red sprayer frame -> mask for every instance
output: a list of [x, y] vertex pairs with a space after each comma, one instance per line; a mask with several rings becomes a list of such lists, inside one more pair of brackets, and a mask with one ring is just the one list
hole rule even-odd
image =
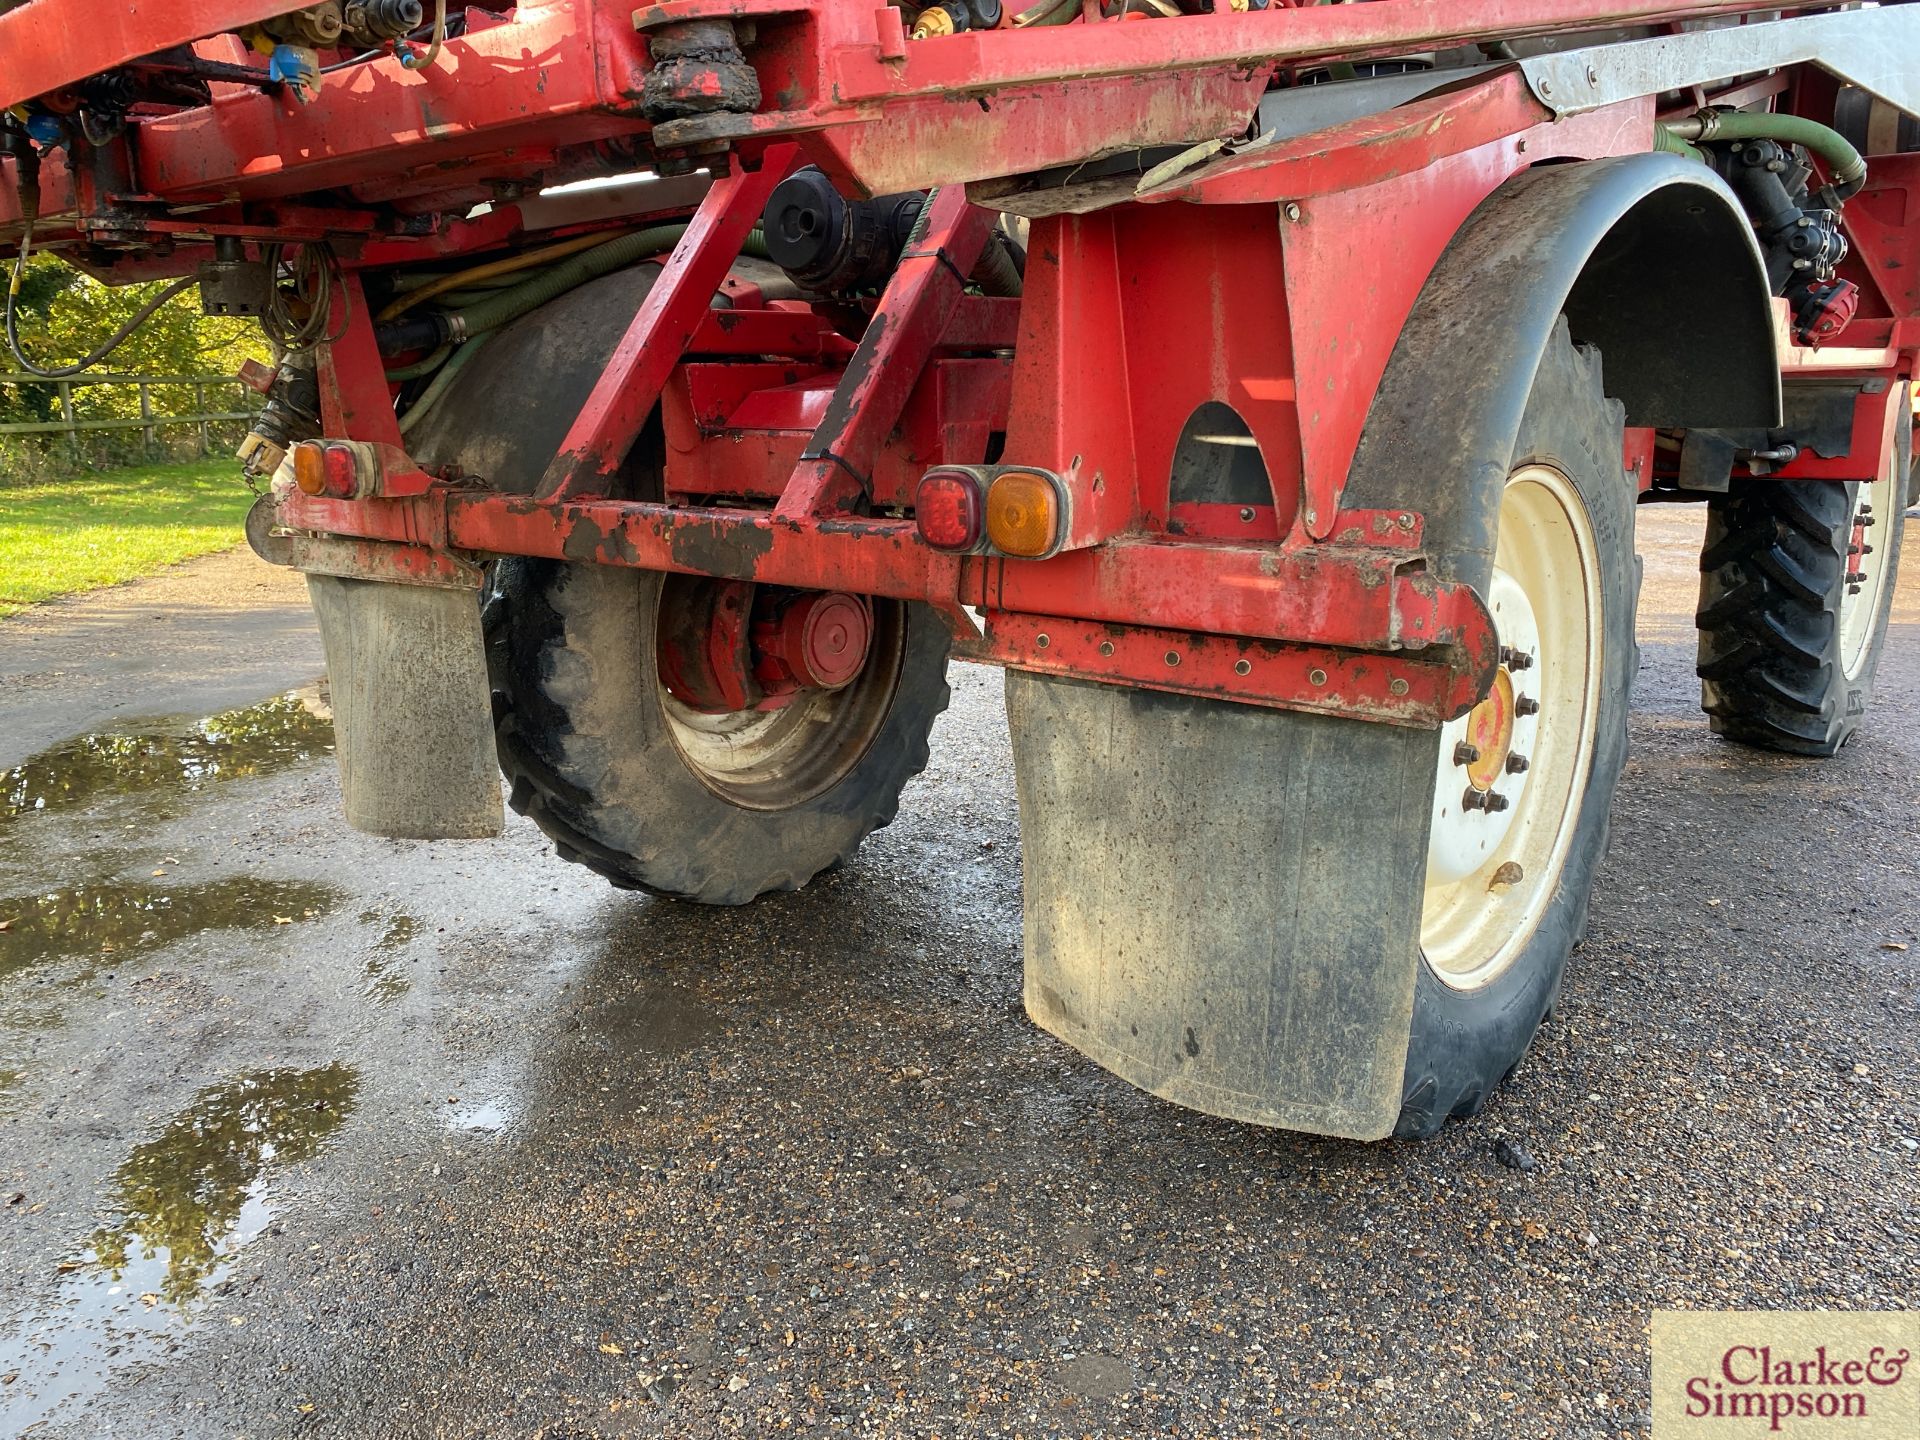
[[[1479, 597], [1427, 574], [1418, 513], [1343, 509], [1344, 479], [1389, 354], [1424, 280], [1469, 213], [1507, 179], [1533, 165], [1651, 150], [1658, 102], [1651, 93], [1558, 108], [1510, 64], [1474, 68], [1445, 90], [1218, 159], [1203, 150], [1082, 212], [1033, 218], [1022, 298], [970, 294], [965, 283], [1000, 206], [1017, 206], [1006, 180], [1118, 150], [1240, 137], [1272, 81], [1308, 68], [1459, 45], [1755, 11], [1751, 0], [1393, 0], [906, 39], [899, 9], [858, 0], [554, 0], [499, 17], [476, 9], [433, 67], [373, 59], [329, 78], [313, 104], [218, 82], [208, 105], [129, 118], [132, 135], [43, 170], [40, 239], [110, 279], [188, 272], [219, 239], [329, 242], [344, 263], [350, 323], [321, 356], [322, 435], [381, 447], [382, 493], [356, 500], [283, 496], [277, 523], [302, 534], [301, 564], [416, 583], [464, 577], [457, 560], [517, 553], [926, 601], [942, 610], [970, 658], [1119, 683], [1427, 727], [1466, 711], [1492, 679], [1497, 641]], [[378, 271], [649, 220], [692, 219], [533, 497], [490, 493], [483, 477], [428, 476], [406, 460], [360, 280]], [[774, 183], [809, 162], [854, 194], [937, 186], [928, 218], [854, 336], [821, 309], [728, 281], [731, 310], [709, 309]], [[1884, 156], [1848, 219], [1866, 304], [1824, 353], [1783, 346], [1787, 367], [1908, 378], [1920, 340], [1920, 156]], [[34, 56], [0, 76], [0, 105], [59, 96], [83, 78], [189, 40], [208, 58], [244, 59], [234, 42], [204, 38], [286, 7], [197, 0], [77, 23], [69, 0], [36, 0], [0, 16], [0, 54]], [[934, 464], [981, 464], [991, 454], [1059, 476], [1075, 513], [1075, 545], [1047, 560], [945, 555], [923, 545], [909, 516], [917, 477]], [[706, 19], [753, 27], [745, 45], [763, 103], [650, 118], [645, 101], [656, 37]], [[1273, 482], [1265, 504], [1179, 503], [1167, 477], [1183, 420], [1212, 399], [1243, 417]], [[666, 441], [666, 497], [646, 504], [600, 498], [656, 406]], [[715, 181], [534, 196], [532, 188], [648, 164], [714, 170]], [[1741, 104], [1818, 100], [1823, 79], [1789, 70], [1779, 85], [1722, 97]], [[1659, 464], [1651, 431], [1630, 430], [1627, 460], [1645, 489]], [[19, 233], [11, 186], [0, 186], [0, 238]], [[1862, 444], [1887, 429], [1863, 399]]]

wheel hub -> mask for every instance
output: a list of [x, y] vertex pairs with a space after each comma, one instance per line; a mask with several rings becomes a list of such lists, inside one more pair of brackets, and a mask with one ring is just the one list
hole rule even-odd
[[1538, 676], [1541, 642], [1533, 606], [1519, 580], [1497, 567], [1487, 597], [1501, 645], [1500, 664], [1488, 695], [1467, 714], [1442, 731], [1442, 770], [1436, 789], [1426, 883], [1455, 883], [1481, 868], [1506, 839], [1527, 788], [1535, 739], [1540, 725], [1540, 701], [1529, 692], [1528, 679]]
[[1421, 944], [1427, 965], [1448, 986], [1468, 990], [1487, 985], [1510, 965], [1553, 902], [1585, 789], [1598, 714], [1601, 608], [1596, 542], [1584, 505], [1570, 480], [1549, 466], [1528, 465], [1510, 477], [1501, 501], [1493, 573], [1485, 598], [1500, 642], [1499, 663], [1491, 689], [1478, 706], [1441, 730], [1422, 911]]
[[672, 576], [663, 587], [658, 666], [661, 683], [677, 702], [704, 715], [780, 709], [804, 693], [839, 690], [854, 682], [865, 666], [873, 639], [872, 609], [865, 598], [845, 592], [802, 591], [706, 577]]

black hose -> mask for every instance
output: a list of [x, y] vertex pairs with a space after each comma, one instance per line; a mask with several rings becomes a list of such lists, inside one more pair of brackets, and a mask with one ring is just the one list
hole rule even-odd
[[103, 360], [122, 344], [162, 306], [196, 283], [195, 277], [186, 277], [166, 287], [119, 327], [100, 345], [81, 360], [66, 366], [42, 367], [26, 355], [18, 339], [16, 293], [10, 285], [5, 302], [5, 338], [13, 358], [24, 370], [44, 379], [62, 379], [77, 375]]

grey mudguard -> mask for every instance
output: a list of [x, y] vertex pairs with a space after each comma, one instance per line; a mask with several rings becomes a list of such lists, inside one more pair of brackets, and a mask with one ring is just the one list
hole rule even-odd
[[1433, 732], [1301, 715], [1009, 671], [1005, 685], [1021, 812], [1025, 893], [1025, 1006], [1032, 1020], [1130, 1083], [1172, 1102], [1235, 1120], [1366, 1140], [1390, 1135], [1399, 1112], [1418, 957], [1417, 933], [1435, 748]]
[[495, 757], [479, 602], [474, 590], [395, 584], [309, 573], [308, 583], [326, 655], [346, 819], [356, 829], [391, 837], [425, 839], [486, 837], [501, 833], [503, 816], [501, 785]]

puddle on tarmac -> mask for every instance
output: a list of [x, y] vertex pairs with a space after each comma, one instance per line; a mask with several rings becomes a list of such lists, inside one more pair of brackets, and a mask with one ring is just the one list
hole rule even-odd
[[89, 884], [0, 899], [0, 984], [27, 968], [63, 961], [84, 963], [83, 979], [107, 963], [137, 956], [203, 931], [223, 929], [266, 931], [326, 913], [341, 896], [331, 887], [315, 883], [240, 876], [215, 881], [177, 885], [154, 881]]
[[79, 810], [107, 797], [139, 795], [145, 809], [164, 812], [172, 801], [220, 781], [265, 775], [333, 751], [331, 714], [315, 686], [247, 707], [192, 721], [170, 718], [131, 721], [123, 731], [92, 733], [73, 738], [0, 773], [0, 822], [28, 813]]
[[360, 921], [367, 924], [385, 922], [378, 937], [374, 942], [374, 953], [363, 963], [362, 972], [366, 980], [362, 993], [379, 1004], [387, 1004], [400, 998], [411, 990], [411, 982], [402, 971], [396, 956], [405, 951], [419, 931], [419, 924], [412, 916], [401, 914], [384, 917], [377, 911], [369, 910], [361, 912]]
[[82, 1255], [61, 1265], [66, 1274], [51, 1305], [25, 1317], [14, 1334], [0, 1338], [0, 1374], [16, 1377], [0, 1393], [0, 1433], [16, 1434], [71, 1398], [84, 1399], [105, 1389], [114, 1370], [158, 1357], [195, 1323], [201, 1297], [226, 1278], [239, 1251], [267, 1226], [274, 1212], [269, 1182], [275, 1169], [313, 1157], [354, 1109], [359, 1079], [353, 1068], [337, 1063], [313, 1069], [269, 1069], [206, 1087], [153, 1138], [137, 1145], [113, 1176], [109, 1200], [116, 1217], [86, 1239]]

